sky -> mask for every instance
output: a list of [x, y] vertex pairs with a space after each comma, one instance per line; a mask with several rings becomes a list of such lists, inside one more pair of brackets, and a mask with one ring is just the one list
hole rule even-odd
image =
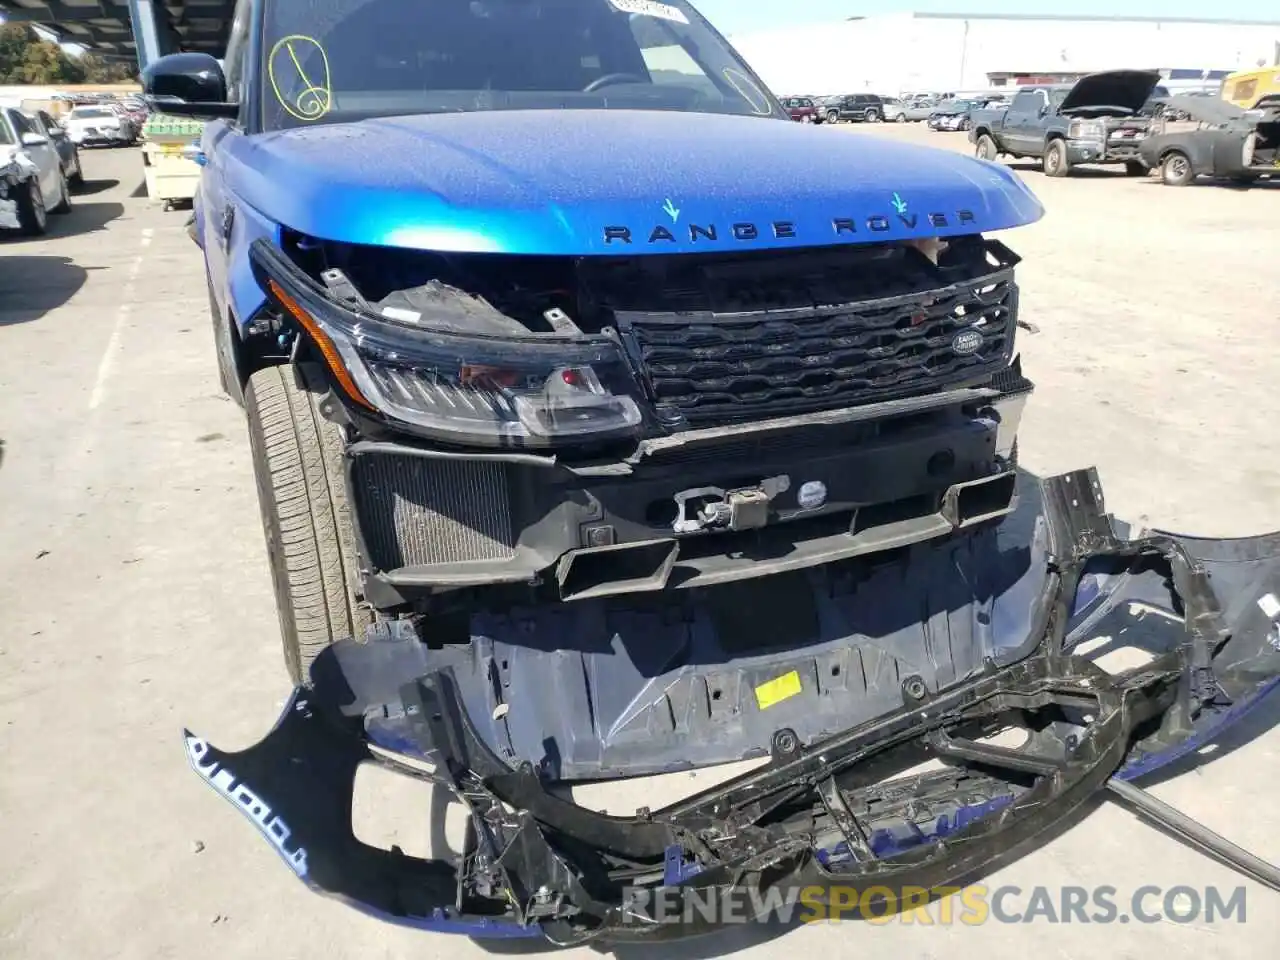
[[950, 13], [1069, 13], [1073, 15], [1150, 16], [1155, 13], [1166, 17], [1280, 20], [1276, 0], [1237, 0], [1223, 8], [1205, 0], [1163, 0], [1157, 5], [1148, 0], [1059, 0], [1053, 3], [1029, 3], [1025, 0], [788, 0], [692, 0], [695, 6], [725, 34], [742, 33], [782, 25], [839, 20], [852, 16], [911, 11]]

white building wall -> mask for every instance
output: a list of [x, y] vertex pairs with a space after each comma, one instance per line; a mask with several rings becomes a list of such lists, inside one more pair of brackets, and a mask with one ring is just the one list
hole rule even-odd
[[1070, 73], [1122, 68], [1153, 68], [1250, 69], [1275, 62], [1280, 43], [1280, 24], [1240, 24], [1069, 19], [936, 18], [905, 13], [738, 35], [730, 39], [775, 93], [843, 93], [870, 91], [890, 95], [911, 91], [980, 89], [989, 86], [988, 73]]

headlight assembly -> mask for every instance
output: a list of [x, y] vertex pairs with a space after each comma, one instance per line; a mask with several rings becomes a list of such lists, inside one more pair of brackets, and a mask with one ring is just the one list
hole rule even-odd
[[462, 445], [543, 447], [636, 434], [643, 422], [637, 386], [618, 344], [606, 336], [582, 337], [536, 336], [505, 338], [465, 335], [430, 328], [430, 315], [415, 325], [377, 317], [337, 304], [274, 247], [260, 239], [250, 253], [258, 283], [306, 331], [332, 371], [336, 381], [352, 401], [432, 438]]
[[1072, 139], [1101, 140], [1104, 134], [1104, 125], [1099, 121], [1086, 121], [1076, 120], [1071, 122], [1067, 135]]

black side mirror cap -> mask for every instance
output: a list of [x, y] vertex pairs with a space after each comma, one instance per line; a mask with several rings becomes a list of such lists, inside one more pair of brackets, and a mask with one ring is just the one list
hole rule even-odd
[[239, 113], [239, 105], [228, 102], [225, 76], [219, 62], [208, 54], [188, 52], [172, 54], [158, 58], [145, 69], [142, 76], [143, 92], [158, 110], [169, 114], [206, 119], [233, 117]]

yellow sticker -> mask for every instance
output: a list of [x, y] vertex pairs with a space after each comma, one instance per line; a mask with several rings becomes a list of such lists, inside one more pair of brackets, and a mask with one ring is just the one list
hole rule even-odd
[[756, 687], [755, 692], [758, 705], [761, 710], [766, 710], [773, 706], [802, 692], [802, 686], [798, 670], [790, 672]]
[[[332, 107], [330, 67], [325, 50], [316, 39], [303, 35], [289, 35], [278, 41], [272, 49], [268, 61], [268, 73], [273, 93], [285, 111], [298, 120], [315, 121], [325, 116]], [[313, 51], [318, 54], [321, 73], [318, 84], [303, 68], [302, 61]]]

